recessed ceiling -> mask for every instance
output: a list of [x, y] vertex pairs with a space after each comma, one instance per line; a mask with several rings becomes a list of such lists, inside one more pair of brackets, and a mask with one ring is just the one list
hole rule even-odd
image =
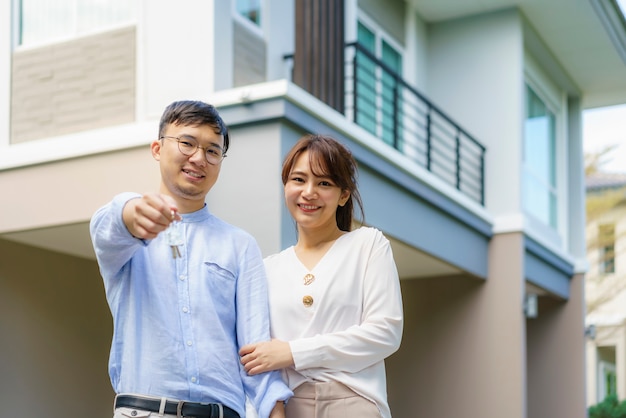
[[607, 0], [464, 0], [408, 0], [427, 23], [434, 23], [515, 7], [519, 8], [556, 59], [566, 71], [583, 94], [583, 108], [600, 107], [626, 103], [626, 64], [622, 58], [626, 56], [624, 45], [617, 47], [608, 32], [622, 31], [613, 35], [626, 40], [626, 30], [618, 25], [618, 29], [606, 27], [609, 19], [601, 18], [596, 10], [598, 4], [609, 4]]
[[[82, 258], [95, 260], [95, 255], [90, 238], [88, 222], [17, 232], [1, 234], [0, 238], [39, 248], [62, 253]], [[455, 275], [460, 274], [461, 270], [417, 250], [399, 241], [389, 237], [399, 274], [402, 279], [410, 279], [424, 277], [432, 277], [446, 275]]]

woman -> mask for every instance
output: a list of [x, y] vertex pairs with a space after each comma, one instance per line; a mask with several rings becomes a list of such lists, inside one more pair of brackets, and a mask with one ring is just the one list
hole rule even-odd
[[309, 135], [300, 139], [285, 158], [282, 174], [286, 204], [297, 226], [298, 239], [295, 245], [265, 259], [270, 297], [272, 341], [243, 346], [239, 354], [247, 372], [252, 375], [271, 370], [283, 369], [283, 377], [295, 394], [286, 405], [286, 418], [349, 417], [391, 417], [386, 397], [386, 383], [384, 359], [396, 351], [400, 344], [403, 322], [402, 303], [398, 276], [389, 242], [378, 229], [366, 227], [351, 230], [355, 203], [363, 214], [361, 199], [356, 186], [356, 163], [349, 150], [331, 137], [318, 135]]

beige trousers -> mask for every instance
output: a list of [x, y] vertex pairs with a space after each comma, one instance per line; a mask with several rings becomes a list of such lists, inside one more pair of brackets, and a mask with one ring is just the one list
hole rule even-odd
[[346, 386], [337, 382], [323, 382], [319, 383], [305, 383], [294, 389], [294, 396], [287, 402], [286, 409], [286, 418], [380, 418], [381, 416], [377, 406], [372, 402], [357, 394]]

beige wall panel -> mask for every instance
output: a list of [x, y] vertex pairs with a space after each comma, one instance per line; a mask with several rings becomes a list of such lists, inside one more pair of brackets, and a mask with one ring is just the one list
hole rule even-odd
[[63, 418], [69, 416], [103, 418], [111, 417], [113, 393], [108, 375], [108, 359], [112, 330], [112, 321], [106, 302], [102, 282], [95, 262], [54, 253], [0, 240], [0, 353], [0, 370], [2, 374], [0, 381], [0, 395], [3, 417], [34, 417]]
[[485, 282], [465, 277], [442, 277], [401, 281], [405, 313], [404, 336], [400, 350], [387, 360], [390, 405], [395, 418], [437, 417], [492, 418], [525, 418], [525, 372], [524, 319], [522, 309], [522, 239], [520, 235], [513, 234], [494, 237], [490, 245], [489, 277]]
[[0, 172], [0, 190], [4, 191], [4, 197], [14, 196], [1, 206], [0, 233], [88, 221], [98, 207], [108, 202], [114, 195], [124, 191], [135, 191], [140, 192], [157, 191], [159, 186], [159, 174], [157, 162], [151, 156], [149, 144], [144, 147], [39, 165]]
[[207, 196], [208, 208], [218, 217], [251, 233], [256, 239], [264, 256], [281, 251], [280, 232], [281, 209], [283, 205], [283, 191], [280, 175], [282, 163], [281, 147], [280, 143], [284, 128], [279, 124], [263, 124], [237, 128], [231, 131], [231, 145], [228, 152], [228, 157], [223, 161], [219, 179]]
[[266, 47], [265, 42], [261, 36], [255, 33], [240, 22], [234, 19], [234, 51], [233, 56], [234, 62], [233, 71], [234, 69], [233, 82], [235, 87], [258, 83], [266, 81]]
[[572, 277], [569, 301], [563, 302], [545, 297], [540, 298], [538, 317], [527, 320], [528, 360], [528, 417], [537, 418], [586, 418], [585, 385], [585, 343], [583, 322], [584, 308], [583, 275], [579, 274]]
[[11, 119], [11, 144], [135, 121], [135, 27], [130, 27], [43, 47], [14, 52], [12, 62]]

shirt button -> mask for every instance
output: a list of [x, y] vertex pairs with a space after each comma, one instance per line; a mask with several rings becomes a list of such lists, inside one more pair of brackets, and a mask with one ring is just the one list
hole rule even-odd
[[184, 308], [182, 309], [184, 313], [186, 313], [190, 310], [186, 307], [182, 307]]
[[183, 281], [186, 279], [186, 275], [180, 275], [179, 278], [182, 282]]
[[191, 340], [188, 340], [187, 343], [188, 346], [192, 346], [192, 344], [193, 344]]
[[197, 378], [196, 377], [192, 377], [191, 380], [194, 384], [197, 380]]

